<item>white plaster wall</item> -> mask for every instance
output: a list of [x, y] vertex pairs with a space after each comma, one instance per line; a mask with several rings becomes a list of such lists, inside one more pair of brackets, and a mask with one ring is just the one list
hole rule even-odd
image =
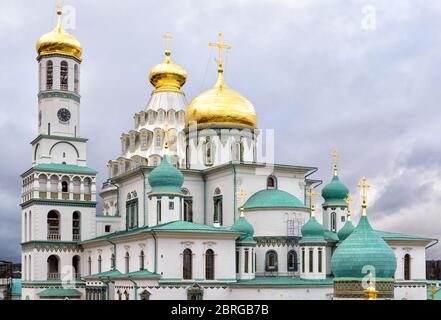
[[427, 288], [425, 283], [418, 283], [412, 282], [414, 283], [403, 282], [399, 281], [401, 282], [396, 283], [394, 293], [396, 301], [397, 300], [427, 300]]
[[426, 279], [426, 266], [425, 262], [426, 258], [425, 245], [420, 245], [411, 242], [407, 244], [398, 242], [391, 240], [386, 240], [393, 250], [396, 256], [397, 260], [397, 268], [395, 274], [395, 279], [400, 280], [404, 280], [404, 255], [409, 254], [411, 258], [410, 273], [411, 280], [419, 280]]

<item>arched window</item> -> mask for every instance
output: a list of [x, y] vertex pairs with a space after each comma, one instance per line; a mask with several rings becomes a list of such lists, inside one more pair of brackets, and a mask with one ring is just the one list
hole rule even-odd
[[58, 256], [54, 255], [52, 255], [48, 257], [47, 262], [47, 273], [48, 271], [47, 278], [49, 280], [55, 280], [60, 279], [59, 266], [59, 260]]
[[77, 64], [75, 64], [74, 69], [74, 92], [77, 93], [79, 92], [79, 69]]
[[63, 193], [67, 193], [69, 191], [68, 188], [68, 182], [66, 181], [62, 181], [62, 191]]
[[72, 224], [73, 241], [78, 241], [81, 239], [81, 235], [80, 222], [81, 222], [80, 217], [80, 212], [76, 211], [73, 213]]
[[241, 160], [241, 146], [239, 142], [235, 142], [237, 143], [233, 143], [231, 150], [231, 157], [233, 162], [240, 162]]
[[64, 91], [67, 91], [68, 89], [68, 64], [66, 61], [62, 61], [61, 63], [60, 72], [60, 89]]
[[213, 200], [214, 208], [213, 223], [217, 223], [221, 225], [223, 224], [223, 197], [220, 189], [216, 187], [214, 194]]
[[48, 240], [60, 240], [60, 220], [59, 213], [53, 210], [48, 213], [47, 218], [47, 228], [48, 226], [47, 232], [47, 236]]
[[215, 259], [214, 253], [212, 249], [208, 249], [205, 254], [205, 276], [206, 280], [214, 280], [215, 278], [215, 263], [214, 259]]
[[48, 60], [46, 66], [46, 90], [52, 90], [53, 86], [53, 62], [50, 60]]
[[129, 300], [130, 296], [129, 292], [126, 290], [124, 291], [125, 299], [128, 300]]
[[122, 292], [121, 294], [120, 290], [117, 291], [118, 300], [122, 300]]
[[80, 277], [81, 272], [80, 269], [80, 257], [77, 255], [75, 255], [72, 259], [73, 277], [73, 279], [79, 279]]
[[100, 254], [98, 257], [98, 273], [99, 275], [102, 271], [102, 258]]
[[151, 293], [149, 291], [145, 290], [141, 292], [140, 295], [141, 300], [150, 300], [150, 297]]
[[125, 273], [129, 273], [130, 271], [130, 256], [129, 252], [126, 252], [125, 257]]
[[24, 280], [28, 280], [28, 276], [27, 278], [28, 273], [27, 271], [28, 265], [27, 260], [27, 256], [24, 256], [24, 263], [23, 270]]
[[411, 256], [409, 254], [405, 254], [404, 259], [404, 280], [411, 280]]
[[268, 271], [278, 271], [278, 256], [276, 251], [272, 250], [271, 250], [267, 252], [265, 258], [265, 270]]
[[313, 273], [314, 259], [314, 254], [312, 253], [314, 253], [313, 249], [310, 249], [309, 252], [309, 272], [312, 273]]
[[277, 188], [276, 179], [274, 176], [269, 176], [267, 179], [267, 189], [275, 189]]
[[90, 256], [89, 255], [88, 262], [88, 275], [91, 275], [92, 271], [92, 260]]
[[331, 231], [336, 232], [336, 214], [337, 213], [333, 212], [331, 214]]
[[28, 220], [28, 225], [29, 229], [28, 240], [31, 241], [32, 239], [32, 211], [29, 211]]
[[186, 169], [190, 169], [191, 165], [191, 157], [190, 152], [190, 148], [187, 144], [186, 149]]
[[213, 146], [211, 142], [207, 142], [206, 145], [205, 162], [206, 165], [212, 165], [213, 163]]
[[27, 212], [25, 212], [24, 219], [24, 242], [28, 241], [27, 240], [28, 229], [27, 220]]
[[301, 257], [302, 261], [301, 263], [302, 269], [302, 273], [305, 273], [305, 248], [302, 248], [302, 253]]
[[145, 255], [143, 250], [141, 250], [140, 255], [140, 270], [144, 270], [145, 260]]
[[192, 201], [192, 197], [185, 197], [184, 200], [184, 221], [192, 222], [193, 221], [192, 216], [193, 215], [192, 208], [193, 210]]
[[184, 250], [183, 255], [183, 278], [184, 280], [188, 280], [192, 279], [192, 251], [188, 248]]
[[287, 263], [287, 267], [288, 271], [293, 272], [297, 272], [298, 270], [298, 261], [297, 254], [295, 250], [290, 250], [287, 257], [288, 259]]

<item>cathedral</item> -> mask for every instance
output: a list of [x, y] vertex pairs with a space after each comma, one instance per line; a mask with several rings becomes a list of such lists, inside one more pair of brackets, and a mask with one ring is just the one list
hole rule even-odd
[[[311, 177], [319, 170], [315, 167], [260, 163], [257, 158], [259, 132], [255, 107], [246, 97], [228, 86], [223, 74], [223, 50], [229, 49], [219, 33], [218, 42], [208, 44], [218, 49], [217, 82], [188, 102], [183, 89], [188, 78], [185, 69], [173, 61], [168, 43], [164, 60], [149, 71], [152, 90], [146, 106], [134, 116], [133, 129], [120, 136], [121, 154], [108, 162], [108, 178], [101, 188], [96, 187], [96, 171], [87, 166], [87, 138], [81, 136], [80, 116], [82, 48], [79, 41], [63, 29], [61, 7], [57, 7], [58, 22], [54, 30], [44, 35], [37, 42], [38, 84], [38, 135], [32, 142], [32, 167], [22, 174], [22, 299], [135, 300], [176, 299], [180, 300], [299, 299], [317, 300], [358, 299], [426, 299], [427, 282], [425, 268], [426, 249], [436, 243], [436, 239], [376, 230], [370, 223], [366, 199], [370, 187], [365, 177], [360, 180], [361, 218], [355, 226], [351, 220], [351, 193], [339, 177], [338, 156], [334, 151], [329, 180], [319, 193], [315, 188], [322, 182]], [[323, 199], [322, 220], [316, 217], [315, 198], [320, 195]], [[101, 212], [96, 209], [99, 200], [103, 204]]]

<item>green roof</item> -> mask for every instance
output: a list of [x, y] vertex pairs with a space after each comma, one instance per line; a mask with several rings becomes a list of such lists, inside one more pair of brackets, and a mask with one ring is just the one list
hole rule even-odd
[[326, 241], [339, 241], [339, 237], [338, 237], [337, 233], [333, 232], [329, 230], [325, 230], [324, 233], [324, 237]]
[[336, 278], [355, 278], [360, 279], [366, 276], [368, 270], [365, 270], [365, 266], [373, 266], [375, 269], [375, 274], [376, 278], [393, 278], [397, 265], [397, 260], [393, 251], [386, 242], [382, 239], [378, 233], [373, 230], [366, 216], [362, 216], [357, 226], [350, 236], [337, 247], [332, 257], [331, 261], [333, 273]]
[[148, 278], [157, 279], [161, 277], [161, 275], [154, 273], [151, 272], [147, 270], [140, 270], [134, 272], [123, 274], [118, 274], [111, 276], [111, 278], [116, 279], [134, 278], [143, 279]]
[[181, 188], [184, 181], [184, 177], [181, 171], [174, 166], [171, 163], [168, 155], [164, 155], [160, 164], [156, 168], [152, 170], [148, 176], [149, 183], [152, 188], [151, 193], [181, 193]]
[[81, 292], [75, 289], [61, 288], [49, 288], [37, 293], [38, 296], [43, 297], [57, 297], [76, 296], [82, 296]]
[[342, 183], [337, 175], [334, 175], [332, 179], [322, 190], [322, 196], [325, 201], [323, 205], [340, 205], [347, 206], [346, 199], [349, 193], [349, 189]]
[[21, 296], [22, 286], [22, 279], [13, 278], [12, 281], [11, 295], [14, 296]]
[[306, 208], [304, 204], [295, 196], [287, 192], [281, 190], [275, 189], [264, 189], [253, 194], [246, 202], [244, 206], [245, 209], [268, 208]]
[[39, 164], [35, 166], [34, 165], [33, 169], [38, 170], [63, 172], [76, 173], [91, 174], [95, 174], [98, 172], [97, 171], [90, 168], [84, 166], [80, 166], [63, 164]]
[[259, 276], [251, 280], [239, 280], [235, 283], [229, 284], [229, 286], [257, 286], [261, 287], [270, 286], [303, 286], [326, 285], [328, 286], [333, 285], [333, 278], [329, 277], [325, 279], [319, 280], [314, 280], [302, 279], [294, 277], [285, 276], [271, 277], [265, 277]]
[[403, 240], [424, 240], [431, 241], [436, 239], [427, 238], [411, 235], [396, 233], [381, 231], [376, 230], [376, 233], [380, 235], [383, 239]]
[[108, 277], [112, 277], [116, 276], [121, 275], [121, 272], [118, 270], [110, 270], [108, 271], [96, 274], [83, 277], [85, 280], [92, 279], [103, 279]]
[[236, 232], [224, 227], [215, 227], [203, 224], [198, 224], [181, 220], [177, 220], [152, 227], [149, 228], [149, 230], [154, 231], [169, 231], [192, 232], [200, 232], [205, 233], [203, 232], [216, 233], [234, 233]]

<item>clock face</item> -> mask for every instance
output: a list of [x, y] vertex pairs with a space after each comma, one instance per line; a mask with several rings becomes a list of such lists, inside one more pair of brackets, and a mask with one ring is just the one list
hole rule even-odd
[[70, 111], [65, 108], [60, 108], [57, 114], [57, 115], [60, 121], [63, 122], [68, 122], [70, 120], [71, 116], [71, 115]]

